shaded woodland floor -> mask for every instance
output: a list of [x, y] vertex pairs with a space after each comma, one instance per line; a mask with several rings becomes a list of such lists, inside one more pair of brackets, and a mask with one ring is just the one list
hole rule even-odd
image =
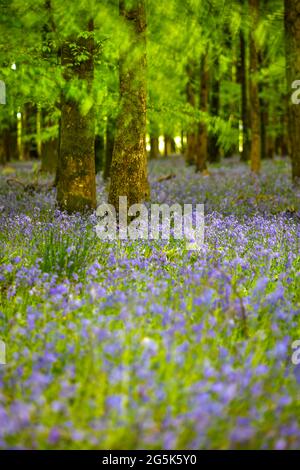
[[[277, 159], [264, 165], [261, 177], [251, 177], [247, 166], [232, 160], [211, 167], [211, 176], [204, 177], [187, 168], [181, 157], [150, 162], [150, 178], [153, 202], [206, 203], [205, 244], [200, 254], [187, 251], [183, 242], [102, 242], [95, 235], [95, 216], [66, 215], [55, 208], [55, 190], [24, 193], [24, 188], [14, 181], [9, 188], [7, 178], [34, 181], [31, 171], [19, 165], [15, 174], [0, 176], [0, 243], [1, 335], [7, 342], [8, 366], [0, 368], [0, 448], [95, 448], [126, 449], [139, 448], [174, 449], [237, 448], [298, 449], [300, 445], [300, 427], [299, 398], [300, 368], [291, 363], [292, 342], [300, 336], [300, 195], [291, 186], [289, 165], [286, 160]], [[97, 176], [98, 202], [106, 201], [106, 192], [101, 176]], [[176, 174], [173, 180], [159, 182], [161, 177]], [[45, 179], [40, 182], [46, 185], [51, 180]]]

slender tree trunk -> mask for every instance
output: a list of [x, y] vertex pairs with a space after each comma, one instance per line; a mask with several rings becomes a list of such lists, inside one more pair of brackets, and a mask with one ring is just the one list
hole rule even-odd
[[0, 160], [0, 164], [5, 164], [10, 161], [14, 160], [18, 158], [17, 133], [17, 128], [16, 123], [10, 123], [2, 132], [1, 137]]
[[[207, 127], [206, 123], [202, 121], [199, 125], [197, 140], [196, 170], [198, 172], [203, 172], [207, 171], [208, 144], [208, 136]], [[208, 110], [209, 85], [208, 87], [209, 76], [207, 60], [207, 54], [202, 56], [201, 63], [201, 74], [200, 97], [200, 111], [205, 112], [209, 111]]]
[[259, 0], [249, 0], [251, 22], [250, 43], [250, 91], [249, 95], [250, 99], [251, 132], [251, 144], [250, 151], [251, 169], [253, 173], [259, 174], [261, 167], [261, 141], [260, 112], [258, 80], [257, 74], [258, 72], [258, 53], [255, 38], [255, 32], [258, 24], [259, 12]]
[[[286, 57], [287, 61], [286, 66], [286, 70], [288, 93], [291, 93], [293, 82], [300, 79], [300, 0], [285, 0], [285, 26], [286, 48]], [[288, 109], [289, 127], [292, 167], [292, 180], [300, 185], [300, 105], [295, 104], [290, 100]]]
[[[84, 116], [80, 109], [80, 103], [68, 97], [65, 91], [61, 98], [61, 114], [60, 141], [57, 192], [57, 201], [60, 208], [69, 212], [82, 212], [88, 209], [96, 208], [95, 156], [95, 118], [93, 106]], [[90, 92], [93, 80], [94, 67], [93, 54], [94, 49], [93, 30], [93, 20], [88, 23], [88, 35], [65, 42], [62, 47], [62, 64], [65, 68], [66, 87], [74, 79], [79, 79], [86, 82], [88, 91]], [[78, 62], [75, 56], [80, 50], [88, 59]], [[78, 47], [74, 49], [71, 45], [75, 42]]]
[[165, 135], [164, 140], [164, 152], [165, 158], [173, 153], [175, 153], [174, 144], [174, 140], [169, 135]]
[[[268, 81], [266, 78], [263, 82], [262, 79], [259, 84], [259, 92], [260, 114], [261, 136], [261, 160], [268, 158], [268, 137], [269, 111], [269, 104], [267, 98], [265, 97], [269, 95], [265, 92], [267, 91]], [[260, 51], [258, 55], [259, 69], [261, 69], [265, 66], [266, 62], [265, 51]]]
[[105, 147], [104, 136], [102, 135], [97, 134], [95, 137], [95, 165], [96, 173], [98, 173], [103, 170], [104, 166]]
[[121, 16], [127, 25], [130, 36], [130, 48], [122, 52], [120, 58], [120, 112], [117, 125], [117, 129], [111, 171], [111, 181], [109, 193], [109, 202], [118, 208], [120, 196], [127, 196], [129, 206], [142, 202], [149, 197], [149, 187], [147, 173], [146, 130], [146, 100], [147, 96], [146, 81], [147, 60], [146, 51], [146, 33], [147, 29], [145, 0], [120, 0], [119, 3]]
[[150, 159], [157, 159], [159, 155], [159, 137], [155, 136], [151, 135], [153, 136], [150, 136]]
[[275, 140], [276, 132], [275, 134], [276, 128], [276, 118], [275, 114], [276, 106], [273, 101], [271, 101], [267, 104], [269, 104], [268, 111], [269, 115], [268, 116], [268, 123], [267, 144], [267, 158], [272, 160], [275, 156]]
[[182, 155], [185, 155], [187, 148], [187, 146], [185, 140], [185, 133], [182, 129], [181, 134], [181, 151]]
[[105, 162], [103, 175], [105, 181], [106, 180], [110, 177], [112, 159], [113, 155], [115, 139], [116, 125], [116, 120], [110, 117], [108, 117], [107, 121], [106, 132], [106, 136], [105, 157]]
[[21, 151], [23, 160], [29, 160], [33, 158], [38, 158], [37, 139], [37, 108], [31, 103], [26, 103], [23, 110], [22, 115], [22, 126], [21, 147], [22, 147]]
[[249, 160], [250, 148], [249, 129], [250, 125], [249, 121], [248, 104], [248, 94], [247, 65], [247, 50], [244, 32], [242, 30], [240, 33], [240, 51], [241, 55], [240, 70], [241, 97], [241, 112], [243, 131], [243, 148], [241, 156], [241, 161], [246, 162]]
[[6, 141], [6, 137], [7, 129], [3, 130], [1, 135], [0, 138], [0, 165], [4, 165], [6, 164], [8, 160], [7, 156]]
[[160, 130], [158, 125], [155, 121], [151, 120], [150, 121], [150, 159], [157, 159], [160, 153], [159, 148], [159, 142]]
[[[197, 131], [196, 127], [193, 123], [187, 134], [187, 145], [185, 157], [187, 165], [191, 166], [195, 164], [196, 160], [197, 142]], [[188, 77], [187, 90], [187, 101], [190, 105], [193, 110], [196, 110], [196, 91], [195, 87], [196, 77], [196, 65], [193, 61], [192, 63], [188, 63], [187, 70]]]
[[[219, 117], [220, 107], [220, 80], [218, 76], [219, 74], [219, 62], [217, 58], [214, 68], [214, 77], [212, 77], [211, 93], [210, 108], [210, 114], [215, 117]], [[208, 149], [209, 159], [210, 162], [219, 162], [221, 158], [220, 151], [220, 147], [218, 141], [218, 136], [215, 134], [211, 134], [209, 137]]]

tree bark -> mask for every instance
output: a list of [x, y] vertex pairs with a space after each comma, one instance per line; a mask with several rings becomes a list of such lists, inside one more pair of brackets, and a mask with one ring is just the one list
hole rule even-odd
[[260, 110], [258, 80], [257, 74], [258, 72], [258, 53], [255, 38], [255, 32], [258, 24], [259, 12], [259, 0], [249, 0], [250, 14], [251, 21], [250, 44], [250, 89], [249, 93], [250, 101], [251, 134], [250, 158], [251, 162], [251, 171], [258, 174], [261, 168], [261, 141]]
[[[207, 169], [208, 145], [208, 135], [206, 123], [202, 121], [199, 125], [197, 140], [196, 168], [196, 172], [205, 172]], [[200, 97], [200, 111], [205, 112], [209, 111], [208, 110], [209, 85], [208, 87], [209, 76], [207, 60], [207, 53], [201, 57], [201, 74]]]
[[147, 173], [146, 130], [146, 100], [147, 96], [146, 79], [147, 64], [146, 45], [146, 34], [147, 30], [145, 0], [120, 0], [119, 4], [120, 10], [120, 15], [126, 23], [130, 37], [130, 49], [121, 52], [119, 69], [120, 79], [120, 112], [117, 124], [117, 130], [111, 168], [111, 181], [109, 193], [109, 202], [118, 209], [120, 196], [127, 196], [128, 206], [145, 201], [149, 196], [149, 187]]
[[[61, 97], [61, 116], [57, 195], [57, 201], [60, 208], [69, 212], [81, 212], [96, 208], [95, 156], [95, 118], [93, 106], [84, 116], [81, 111], [80, 104], [74, 99], [68, 97], [66, 88]], [[90, 34], [66, 41], [62, 47], [62, 64], [65, 68], [66, 85], [68, 86], [73, 79], [78, 79], [86, 83], [88, 92], [90, 93], [93, 80], [94, 68], [93, 51], [94, 53], [93, 20], [88, 23], [88, 30]], [[79, 51], [86, 56], [85, 60], [77, 61], [76, 56]], [[76, 43], [76, 48], [72, 47]]]
[[[287, 79], [288, 93], [291, 93], [292, 89], [292, 83], [296, 80], [300, 80], [300, 0], [285, 0], [285, 27], [286, 49], [286, 57], [287, 61], [286, 66], [286, 75]], [[300, 184], [300, 105], [295, 104], [290, 100], [288, 109], [290, 142], [291, 149], [292, 169], [292, 177], [294, 182]]]

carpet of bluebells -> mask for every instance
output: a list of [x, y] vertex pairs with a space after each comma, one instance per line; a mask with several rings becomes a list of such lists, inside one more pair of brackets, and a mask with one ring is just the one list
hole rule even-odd
[[[150, 163], [150, 175], [153, 202], [178, 203], [205, 203], [205, 243], [200, 252], [188, 252], [183, 241], [153, 241], [103, 242], [95, 234], [96, 215], [83, 216], [60, 213], [55, 206], [55, 190], [24, 192], [21, 185], [7, 184], [7, 175], [0, 176], [0, 337], [7, 346], [7, 364], [0, 367], [0, 448], [13, 449], [300, 449], [300, 368], [292, 364], [292, 343], [300, 338], [300, 193], [291, 186], [289, 165], [284, 159], [265, 163], [261, 177], [253, 178], [246, 167], [233, 160], [214, 166], [208, 178], [195, 174], [193, 168], [186, 168], [180, 157]], [[33, 177], [29, 170], [17, 169], [15, 177], [30, 181]], [[98, 176], [98, 202], [106, 199], [105, 186]], [[177, 178], [159, 181], [173, 171]]]

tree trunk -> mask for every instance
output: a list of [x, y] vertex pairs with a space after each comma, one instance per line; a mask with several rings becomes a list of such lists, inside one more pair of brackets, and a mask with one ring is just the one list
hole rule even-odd
[[[80, 103], [69, 97], [66, 92], [61, 95], [61, 115], [59, 157], [57, 191], [57, 201], [60, 208], [69, 212], [83, 212], [87, 209], [96, 209], [95, 155], [95, 118], [93, 106], [84, 116], [80, 109]], [[65, 72], [66, 86], [70, 85], [72, 80], [78, 79], [86, 82], [88, 91], [91, 92], [94, 70], [93, 53], [94, 49], [93, 30], [93, 20], [88, 23], [88, 30], [91, 34], [65, 42], [62, 47], [62, 65], [66, 67]], [[87, 56], [87, 58], [78, 63], [78, 51]], [[71, 47], [76, 42], [76, 48]]]
[[173, 141], [172, 137], [165, 135], [164, 140], [164, 152], [165, 158], [173, 153], [175, 153]]
[[159, 142], [160, 130], [159, 126], [155, 121], [151, 119], [150, 122], [149, 130], [150, 134], [150, 159], [156, 159], [158, 158], [160, 154], [159, 147]]
[[[212, 79], [211, 93], [210, 110], [210, 114], [215, 117], [219, 117], [220, 107], [220, 80], [218, 76], [219, 74], [219, 63], [217, 58], [214, 69], [214, 76]], [[216, 134], [212, 134], [209, 136], [208, 149], [209, 161], [213, 163], [214, 162], [219, 162], [221, 158], [220, 151], [220, 147], [218, 141], [218, 137]]]
[[[206, 123], [202, 121], [199, 125], [197, 140], [196, 168], [196, 172], [205, 172], [207, 169], [208, 143], [208, 135]], [[208, 91], [209, 89], [208, 84], [209, 76], [207, 60], [207, 55], [203, 55], [201, 61], [201, 74], [200, 97], [200, 111], [204, 112], [208, 112], [208, 99], [209, 95]]]
[[159, 150], [159, 137], [155, 136], [150, 136], [150, 159], [157, 159], [160, 153]]
[[7, 130], [3, 130], [2, 133], [2, 135], [0, 137], [0, 165], [4, 165], [6, 164], [8, 160], [7, 160], [6, 141], [6, 135]]
[[[188, 63], [187, 70], [188, 77], [187, 90], [187, 103], [191, 106], [192, 110], [196, 110], [196, 91], [195, 87], [196, 77], [196, 66], [194, 62]], [[195, 164], [196, 160], [197, 140], [197, 131], [196, 127], [193, 123], [187, 134], [187, 145], [185, 157], [187, 165], [191, 166]]]
[[259, 0], [249, 0], [251, 24], [250, 43], [250, 90], [249, 94], [250, 98], [251, 136], [250, 156], [251, 164], [251, 171], [257, 174], [260, 172], [261, 164], [261, 138], [260, 134], [261, 130], [260, 123], [260, 107], [259, 98], [258, 79], [257, 75], [258, 71], [258, 53], [255, 38], [255, 32], [258, 24], [259, 6]]
[[106, 132], [106, 136], [105, 157], [105, 162], [103, 175], [105, 181], [106, 180], [110, 177], [111, 166], [114, 148], [115, 138], [116, 126], [116, 122], [114, 118], [108, 117], [107, 121]]
[[[293, 82], [300, 79], [300, 0], [285, 0], [285, 26], [286, 48], [286, 53], [287, 63], [286, 70], [288, 93], [291, 93]], [[288, 112], [289, 120], [289, 130], [291, 151], [292, 167], [292, 177], [294, 182], [300, 184], [300, 105], [294, 104], [290, 99]]]
[[241, 114], [243, 130], [243, 149], [241, 155], [241, 161], [246, 162], [249, 160], [250, 150], [249, 127], [250, 127], [249, 119], [248, 106], [248, 96], [247, 63], [246, 56], [247, 58], [247, 51], [245, 37], [243, 30], [240, 33], [240, 51], [241, 55], [240, 72], [241, 96]]
[[145, 201], [149, 196], [149, 187], [147, 173], [146, 130], [146, 100], [147, 96], [146, 81], [147, 62], [146, 49], [146, 33], [147, 29], [145, 0], [119, 0], [120, 14], [127, 26], [130, 37], [130, 49], [121, 52], [119, 69], [120, 79], [120, 112], [117, 124], [117, 129], [111, 169], [111, 181], [109, 193], [109, 202], [118, 208], [120, 196], [127, 196], [128, 206]]
[[95, 139], [95, 167], [96, 173], [98, 173], [103, 170], [104, 166], [105, 148], [105, 140], [103, 135], [96, 134]]
[[268, 113], [268, 122], [267, 143], [267, 159], [273, 159], [275, 156], [275, 131], [276, 121], [274, 115], [274, 104], [269, 102]]
[[[266, 97], [268, 96], [267, 89], [269, 81], [267, 78], [263, 81], [261, 80], [259, 84], [259, 92], [260, 114], [261, 136], [261, 160], [268, 158], [268, 138], [269, 116], [269, 103]], [[260, 51], [258, 55], [259, 68], [261, 71], [266, 64], [267, 60], [266, 56], [265, 51]], [[266, 5], [266, 3], [263, 4]]]
[[37, 136], [37, 107], [31, 103], [26, 103], [23, 110], [22, 115], [22, 123], [21, 146], [22, 160], [38, 159]]
[[10, 161], [14, 160], [18, 158], [17, 133], [17, 128], [15, 124], [9, 124], [2, 132], [1, 136], [0, 159], [0, 164], [5, 164]]

